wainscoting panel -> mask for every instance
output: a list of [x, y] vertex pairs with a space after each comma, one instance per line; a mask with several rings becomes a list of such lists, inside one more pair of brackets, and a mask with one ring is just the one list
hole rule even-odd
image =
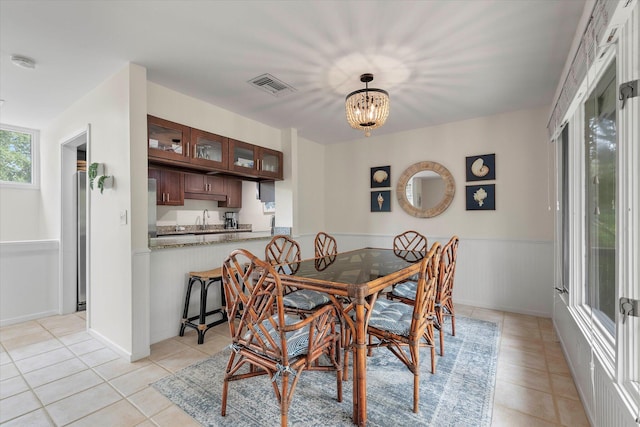
[[634, 414], [625, 404], [623, 398], [613, 380], [595, 354], [593, 358], [593, 378], [591, 374], [591, 350], [589, 339], [577, 325], [564, 302], [557, 298], [554, 316], [554, 325], [564, 353], [586, 413], [592, 425], [606, 427], [637, 427]]
[[[547, 317], [551, 317], [553, 301], [553, 242], [509, 240], [467, 239], [461, 236], [458, 253], [454, 293], [454, 302], [479, 307]], [[393, 236], [335, 234], [340, 252], [365, 246], [393, 248]], [[429, 237], [429, 246], [438, 241], [442, 244], [446, 244], [450, 237], [437, 237]]]
[[58, 263], [59, 244], [58, 240], [44, 240], [40, 241], [0, 242], [0, 327], [56, 314], [59, 310], [59, 261]]

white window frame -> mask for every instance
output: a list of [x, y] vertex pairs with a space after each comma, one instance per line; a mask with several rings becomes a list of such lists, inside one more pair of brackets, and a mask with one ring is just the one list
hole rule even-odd
[[0, 187], [5, 188], [27, 189], [40, 190], [40, 161], [39, 138], [39, 131], [35, 129], [26, 128], [0, 123], [0, 129], [10, 131], [28, 134], [31, 136], [31, 183], [23, 183], [7, 181], [0, 181]]

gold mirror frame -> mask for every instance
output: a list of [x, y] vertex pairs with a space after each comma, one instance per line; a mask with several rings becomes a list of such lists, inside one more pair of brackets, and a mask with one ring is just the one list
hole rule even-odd
[[[409, 215], [421, 218], [429, 218], [437, 216], [446, 210], [451, 203], [455, 194], [455, 181], [452, 175], [447, 168], [437, 162], [427, 161], [423, 161], [412, 165], [405, 170], [400, 177], [397, 184], [396, 191], [397, 198], [400, 205]], [[442, 199], [437, 205], [432, 208], [426, 209], [418, 209], [410, 203], [406, 196], [406, 185], [413, 175], [422, 171], [432, 171], [437, 173], [442, 177], [445, 182], [445, 193]]]

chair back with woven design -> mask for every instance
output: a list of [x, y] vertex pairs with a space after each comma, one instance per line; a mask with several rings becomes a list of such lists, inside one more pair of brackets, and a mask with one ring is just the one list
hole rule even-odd
[[414, 310], [410, 336], [419, 341], [423, 335], [428, 324], [432, 320], [435, 315], [435, 300], [437, 288], [438, 272], [441, 254], [441, 243], [435, 242], [427, 254], [427, 256], [421, 261], [415, 300], [414, 305]]
[[338, 251], [336, 239], [332, 236], [324, 232], [319, 232], [316, 236], [314, 240], [314, 249], [316, 258], [336, 255]]
[[[408, 230], [394, 237], [393, 243], [394, 253], [408, 260], [410, 260], [415, 254], [426, 253], [428, 249], [428, 244], [427, 239], [424, 235], [412, 230]], [[417, 256], [414, 261], [420, 260], [423, 256]]]
[[301, 252], [300, 245], [293, 239], [285, 235], [275, 235], [265, 247], [265, 261], [275, 267], [277, 273], [284, 274], [291, 274], [295, 272], [301, 260]]
[[[242, 314], [237, 327], [232, 326], [230, 321], [233, 342], [281, 361], [283, 365], [287, 366], [287, 344], [283, 327], [285, 323], [282, 301], [282, 288], [279, 277], [275, 272], [272, 266], [259, 259], [246, 250], [240, 249], [232, 252], [223, 265], [223, 280], [227, 304], [228, 316], [235, 316], [241, 306]], [[242, 266], [247, 267], [243, 273], [237, 273]]]
[[[280, 406], [281, 426], [286, 427], [288, 422], [288, 410], [294, 390], [303, 371], [310, 370], [335, 371], [338, 402], [342, 400], [342, 365], [340, 361], [340, 335], [335, 325], [340, 322], [336, 308], [332, 305], [324, 305], [303, 319], [287, 314], [284, 309], [283, 292], [280, 276], [271, 264], [261, 260], [247, 250], [237, 249], [222, 263], [222, 278], [226, 298], [232, 342], [223, 384], [221, 404], [221, 415], [226, 416], [229, 383], [257, 376], [268, 376]], [[234, 320], [239, 313], [240, 319], [236, 326]], [[320, 363], [321, 358], [328, 359], [329, 363]]]
[[443, 248], [440, 260], [439, 278], [438, 282], [437, 301], [440, 304], [452, 297], [452, 293], [456, 268], [457, 252], [459, 244], [459, 237], [454, 235]]

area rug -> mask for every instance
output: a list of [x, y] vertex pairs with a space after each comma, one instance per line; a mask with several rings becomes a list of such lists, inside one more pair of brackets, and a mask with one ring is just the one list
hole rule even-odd
[[[436, 374], [430, 374], [430, 350], [424, 349], [421, 353], [420, 413], [412, 413], [413, 376], [405, 366], [385, 348], [376, 349], [367, 360], [367, 403], [368, 425], [373, 426], [419, 425], [424, 426], [490, 426], [495, 383], [499, 330], [496, 323], [456, 316], [456, 337], [450, 336], [450, 322], [446, 322], [445, 357], [440, 357], [436, 351], [437, 363]], [[226, 417], [220, 416], [222, 381], [230, 349], [221, 352], [154, 383], [155, 388], [204, 426], [280, 426], [279, 408], [268, 377], [258, 377], [230, 383]], [[352, 385], [350, 368], [350, 380], [343, 382], [343, 401], [337, 403], [335, 377], [333, 372], [320, 372], [304, 371], [296, 388], [289, 411], [289, 426], [352, 426]]]

